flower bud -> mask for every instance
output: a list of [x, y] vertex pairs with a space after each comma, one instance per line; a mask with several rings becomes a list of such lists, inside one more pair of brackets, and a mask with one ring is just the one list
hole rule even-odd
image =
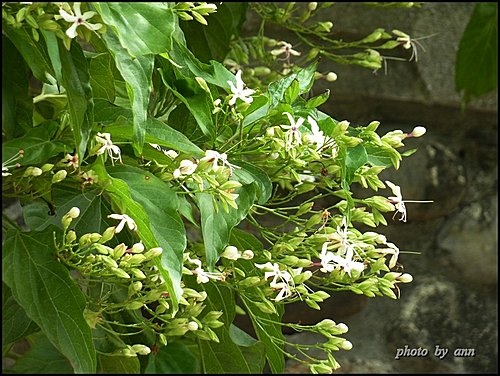
[[242, 254], [242, 258], [246, 260], [249, 260], [253, 258], [254, 256], [254, 254], [252, 250], [245, 250]]
[[413, 279], [412, 275], [408, 273], [403, 273], [398, 279], [400, 282], [405, 283], [409, 283], [413, 281]]
[[143, 285], [140, 281], [136, 281], [130, 285], [129, 288], [129, 292], [135, 293], [136, 292], [140, 291], [142, 289]]
[[115, 247], [111, 253], [110, 251], [110, 253], [114, 259], [118, 259], [122, 257], [125, 253], [127, 249], [127, 246], [123, 243], [121, 243]]
[[150, 352], [151, 354], [151, 349], [147, 346], [141, 344], [137, 344], [132, 346], [131, 347], [132, 351], [133, 351], [140, 355], [148, 355]]
[[140, 270], [135, 268], [130, 269], [130, 271], [134, 276], [135, 278], [140, 279], [146, 279], [146, 275]]
[[118, 267], [118, 266], [115, 260], [108, 256], [103, 255], [100, 259], [104, 264], [112, 269], [117, 269]]
[[142, 253], [144, 250], [145, 249], [143, 244], [141, 243], [136, 243], [132, 246], [131, 251], [133, 253]]
[[67, 243], [71, 243], [75, 241], [76, 239], [76, 235], [75, 231], [71, 230], [67, 233], [66, 238]]
[[52, 178], [52, 183], [57, 183], [65, 179], [67, 175], [67, 171], [65, 170], [60, 170], [54, 174]]
[[413, 137], [420, 137], [426, 133], [426, 128], [422, 126], [416, 126], [410, 134]]
[[126, 279], [130, 279], [130, 275], [128, 274], [123, 270], [118, 268], [114, 268], [113, 270], [112, 268], [113, 273], [119, 277], [122, 278]]
[[54, 164], [47, 163], [45, 164], [41, 167], [42, 172], [47, 172], [51, 170], [54, 166]]
[[190, 321], [187, 325], [187, 329], [191, 331], [195, 331], [198, 330], [199, 326], [195, 321]]
[[335, 334], [343, 334], [347, 332], [348, 332], [348, 327], [347, 325], [343, 323], [340, 323], [336, 325], [336, 328], [337, 330]]
[[139, 301], [131, 301], [133, 302], [129, 302], [126, 306], [126, 309], [131, 310], [135, 310], [139, 309], [143, 306], [143, 302]]
[[323, 363], [319, 363], [315, 364], [310, 364], [310, 369], [311, 373], [316, 374], [329, 374], [333, 373], [333, 369], [329, 366]]
[[310, 2], [308, 5], [308, 7], [309, 11], [313, 11], [317, 9], [317, 2]]
[[346, 340], [340, 344], [339, 347], [346, 351], [351, 350], [353, 346], [351, 342], [347, 340]]
[[248, 277], [239, 282], [238, 285], [241, 288], [245, 288], [252, 287], [257, 285], [261, 282], [261, 278], [260, 278], [256, 276], [250, 276], [252, 277]]
[[102, 235], [103, 236], [99, 239], [99, 243], [103, 244], [112, 239], [115, 234], [115, 231], [116, 227], [114, 226], [107, 228]]
[[98, 243], [94, 245], [95, 249], [101, 254], [105, 255], [109, 255], [109, 252], [113, 250], [111, 248]]
[[236, 247], [234, 246], [227, 246], [224, 250], [221, 256], [230, 260], [236, 260], [240, 258], [240, 253]]
[[159, 342], [165, 346], [167, 346], [167, 340], [166, 336], [162, 333], [160, 333], [159, 336]]
[[70, 218], [75, 219], [80, 215], [80, 209], [77, 207], [72, 207], [68, 212], [67, 214]]
[[161, 247], [154, 247], [156, 248], [152, 248], [144, 254], [146, 260], [150, 260], [162, 254], [163, 251]]
[[[79, 247], [81, 248], [87, 246], [91, 244], [90, 237], [91, 234], [89, 233], [85, 233], [87, 234], [82, 235], [79, 240]], [[70, 222], [71, 220], [71, 218], [66, 216], [63, 216], [63, 227], [65, 218], [69, 218]]]
[[325, 78], [328, 82], [332, 82], [336, 81], [338, 77], [337, 78], [337, 74], [333, 72], [329, 72], [326, 76]]

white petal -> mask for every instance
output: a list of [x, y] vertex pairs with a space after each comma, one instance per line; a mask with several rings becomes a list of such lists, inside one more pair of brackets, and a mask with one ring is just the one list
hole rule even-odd
[[60, 8], [59, 13], [61, 16], [66, 22], [73, 23], [77, 21], [77, 17], [71, 15], [64, 10]]
[[77, 35], [77, 34], [76, 30], [78, 26], [77, 23], [74, 23], [71, 27], [66, 30], [66, 35], [72, 39], [76, 37]]

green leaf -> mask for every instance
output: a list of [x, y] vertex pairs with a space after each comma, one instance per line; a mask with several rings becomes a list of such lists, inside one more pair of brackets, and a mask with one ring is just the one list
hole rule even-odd
[[230, 240], [230, 244], [235, 245], [239, 250], [249, 249], [255, 252], [259, 252], [263, 250], [263, 246], [261, 242], [254, 235], [250, 233], [237, 228], [233, 228], [231, 232]]
[[2, 341], [3, 353], [4, 355], [9, 350], [11, 345], [30, 334], [39, 330], [39, 327], [27, 316], [25, 311], [17, 302], [12, 295], [11, 289], [4, 283], [2, 283]]
[[[168, 125], [157, 119], [148, 119], [145, 125], [145, 129], [146, 133], [144, 142], [157, 144], [164, 147], [173, 149], [199, 158], [204, 156], [204, 151], [194, 144], [182, 133], [172, 128]], [[106, 132], [112, 133], [113, 139], [122, 140], [130, 140], [132, 133], [132, 127], [121, 125], [110, 125], [105, 128]]]
[[78, 207], [80, 210], [80, 216], [72, 221], [71, 226], [78, 234], [98, 232], [96, 233], [101, 233], [110, 226], [112, 221], [107, 221], [103, 219], [106, 215], [112, 213], [103, 213], [103, 198], [100, 190], [87, 190], [83, 192], [63, 185], [59, 185], [53, 188], [52, 193], [54, 200], [52, 204], [55, 208], [55, 215], [51, 215], [47, 203], [38, 201], [34, 201], [23, 207], [24, 220], [32, 231], [41, 231], [51, 225], [57, 226], [62, 229], [61, 218], [73, 207]]
[[300, 89], [298, 80], [294, 79], [290, 85], [285, 91], [284, 96], [285, 103], [291, 104], [296, 100], [299, 95]]
[[215, 331], [221, 342], [217, 343], [212, 341], [201, 341], [199, 347], [201, 361], [204, 367], [203, 372], [208, 373], [219, 374], [226, 373], [230, 374], [241, 373], [261, 373], [263, 368], [265, 357], [265, 351], [264, 344], [255, 340], [253, 341], [243, 334], [240, 329], [229, 324], [234, 320], [235, 312], [235, 298], [230, 288], [213, 283], [208, 283], [203, 285], [207, 293], [207, 310], [220, 310], [224, 312], [220, 319], [226, 324]]
[[[109, 31], [103, 37], [108, 48], [113, 56], [118, 69], [126, 83], [128, 96], [131, 104], [133, 116], [133, 135], [132, 139], [134, 149], [139, 155], [142, 151], [145, 135], [145, 123], [147, 119], [147, 115], [154, 60], [154, 56], [150, 55], [138, 56], [132, 59], [125, 48], [119, 43], [116, 35]], [[98, 3], [102, 5], [106, 3]]]
[[[268, 86], [268, 91], [270, 98], [270, 107], [274, 108], [281, 104], [284, 101], [286, 101], [285, 95], [290, 86], [292, 86], [295, 80], [297, 80], [299, 84], [299, 90], [297, 96], [308, 92], [311, 88], [314, 82], [314, 75], [316, 71], [316, 64], [312, 64], [296, 73], [291, 74], [279, 80], [272, 83]], [[291, 99], [290, 93], [289, 95]]]
[[198, 373], [198, 360], [188, 348], [179, 341], [172, 341], [174, 342], [169, 342], [167, 346], [162, 346], [156, 354], [148, 357], [148, 361], [144, 373], [149, 374], [193, 374]]
[[54, 33], [46, 30], [41, 29], [40, 31], [45, 41], [48, 55], [52, 65], [55, 74], [54, 78], [60, 83], [62, 82], [62, 66], [60, 58], [58, 39]]
[[36, 336], [34, 341], [31, 343], [30, 348], [21, 358], [17, 360], [12, 369], [15, 373], [36, 374], [70, 374], [74, 373], [73, 368], [67, 358], [63, 356], [45, 335], [40, 334]]
[[131, 357], [111, 355], [100, 354], [98, 357], [98, 373], [113, 374], [140, 374], [140, 363], [138, 357]]
[[[280, 374], [284, 373], [285, 361], [281, 346], [284, 346], [279, 344], [284, 342], [284, 337], [281, 331], [281, 325], [279, 325], [283, 311], [282, 306], [275, 307], [282, 313], [278, 314], [268, 314], [261, 311], [257, 306], [254, 301], [242, 296], [242, 300], [252, 320], [254, 328], [258, 338], [265, 346], [267, 359], [272, 373]], [[262, 319], [256, 323], [257, 317]]]
[[365, 144], [365, 147], [367, 155], [367, 163], [373, 166], [381, 166], [388, 167], [392, 165], [391, 158], [391, 154], [389, 153], [383, 148], [377, 145]]
[[206, 26], [199, 23], [190, 21], [184, 22], [181, 21], [180, 25], [185, 35], [187, 46], [200, 60], [207, 63], [211, 60], [219, 61], [223, 61], [230, 49], [229, 44], [233, 35], [238, 35], [241, 25], [245, 19], [246, 11], [249, 4], [241, 2], [232, 3], [230, 2], [225, 2], [217, 5], [217, 13], [210, 14], [207, 18], [208, 25]]
[[257, 188], [258, 204], [265, 204], [270, 197], [271, 197], [273, 188], [272, 183], [265, 171], [247, 162], [241, 161], [237, 161], [235, 164], [243, 168], [234, 170], [234, 177], [244, 184], [256, 183], [255, 184]]
[[70, 51], [67, 51], [60, 40], [60, 45], [59, 49], [62, 68], [62, 83], [66, 91], [69, 107], [69, 113], [79, 160], [83, 160], [86, 151], [91, 129], [93, 122], [93, 105], [88, 64], [85, 58], [81, 46], [75, 41], [72, 42]]
[[[137, 233], [147, 249], [160, 246], [160, 241], [162, 241], [162, 248], [164, 249], [161, 260], [157, 261], [155, 264], [165, 281], [166, 286], [171, 298], [174, 308], [177, 307], [178, 300], [182, 294], [182, 290], [179, 283], [173, 283], [171, 279], [175, 278], [178, 280], [178, 272], [177, 265], [165, 265], [164, 260], [175, 260], [175, 255], [170, 254], [171, 248], [167, 242], [163, 242], [163, 238], [157, 239], [155, 235], [157, 229], [153, 231], [151, 227], [149, 212], [151, 212], [151, 207], [145, 210], [142, 205], [132, 198], [132, 190], [125, 181], [110, 176], [105, 169], [101, 158], [92, 167], [99, 179], [99, 183], [109, 195], [112, 201], [122, 214], [127, 214], [134, 220], [138, 228]], [[154, 176], [141, 170], [143, 185], [148, 181], [145, 177], [148, 176], [152, 180]], [[155, 221], [156, 217], [152, 217], [151, 220]], [[153, 204], [147, 203], [149, 206]], [[173, 272], [173, 276], [169, 275]]]
[[457, 92], [464, 92], [464, 98], [467, 103], [471, 96], [478, 97], [498, 87], [498, 3], [478, 3], [475, 7], [472, 15], [466, 27], [459, 45], [455, 70], [455, 84]]
[[178, 30], [177, 18], [169, 5], [165, 3], [123, 2], [101, 2], [93, 4], [97, 11], [101, 16], [103, 20], [116, 35], [120, 43], [130, 54], [129, 58], [144, 55], [150, 55], [159, 54], [171, 50], [172, 46], [172, 38], [174, 34]]
[[163, 251], [161, 258], [162, 265], [168, 272], [176, 293], [182, 294], [181, 286], [183, 252], [186, 247], [186, 232], [182, 221], [177, 211], [179, 207], [179, 201], [175, 192], [171, 189], [169, 185], [152, 174], [141, 169], [124, 165], [114, 167], [109, 169], [110, 176], [117, 178], [125, 182], [128, 186], [132, 199], [141, 205], [149, 218], [152, 231], [155, 237]]
[[239, 195], [236, 201], [238, 209], [230, 208], [228, 214], [221, 208], [215, 211], [213, 200], [211, 195], [206, 193], [197, 193], [198, 205], [200, 209], [202, 230], [206, 256], [207, 264], [210, 270], [212, 270], [219, 257], [219, 253], [226, 247], [229, 239], [231, 229], [239, 223], [245, 217], [253, 203], [255, 196], [255, 187], [252, 183], [241, 187], [238, 191]]
[[29, 70], [24, 60], [10, 40], [6, 36], [2, 35], [2, 129], [6, 140], [21, 136], [25, 130], [32, 127], [33, 107], [33, 100], [29, 95]]
[[14, 298], [25, 310], [28, 316], [39, 326], [50, 341], [63, 355], [67, 357], [75, 371], [79, 373], [96, 373], [96, 356], [90, 329], [83, 316], [83, 311], [86, 305], [85, 297], [71, 279], [67, 269], [54, 258], [54, 236], [53, 231], [60, 234], [55, 228], [43, 233], [22, 233], [15, 231], [7, 233], [3, 251], [2, 265], [3, 281], [11, 288]]
[[31, 165], [43, 163], [48, 159], [66, 150], [64, 144], [58, 141], [51, 141], [53, 134], [57, 131], [58, 125], [54, 122], [46, 122], [37, 127], [30, 129], [24, 136], [4, 142], [2, 145], [2, 159], [4, 161], [18, 153], [20, 149], [24, 150], [24, 157], [18, 161], [22, 165]]
[[[115, 123], [119, 118], [133, 119], [133, 115], [131, 110], [114, 104], [102, 98], [96, 98], [94, 101], [94, 120], [96, 123], [100, 123], [104, 125], [111, 123]], [[131, 139], [133, 132], [132, 123], [131, 119], [130, 135], [129, 140]]]
[[306, 108], [311, 109], [317, 108], [318, 107], [327, 101], [330, 95], [330, 90], [326, 90], [324, 93], [320, 94], [309, 99], [306, 104]]
[[15, 28], [3, 22], [2, 26], [2, 30], [16, 47], [32, 71], [34, 76], [40, 81], [48, 83], [48, 79], [45, 73], [47, 72], [55, 77], [49, 57], [44, 45], [33, 40], [31, 33], [23, 28]]
[[352, 148], [348, 148], [345, 161], [346, 171], [346, 178], [348, 185], [353, 181], [354, 175], [358, 168], [364, 165], [368, 160], [367, 152], [364, 146], [360, 144]]
[[112, 103], [115, 99], [115, 87], [112, 66], [113, 60], [110, 54], [106, 53], [102, 53], [93, 57], [90, 61], [90, 81], [92, 88], [94, 98], [103, 98]]

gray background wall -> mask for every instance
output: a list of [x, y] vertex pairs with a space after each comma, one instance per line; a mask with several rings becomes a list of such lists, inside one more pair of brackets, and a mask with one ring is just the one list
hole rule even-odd
[[[418, 50], [418, 62], [388, 61], [387, 75], [382, 68], [375, 74], [369, 70], [353, 66], [342, 66], [323, 61], [320, 66], [322, 71], [335, 71], [339, 77], [336, 82], [319, 81], [315, 89], [317, 93], [329, 88], [332, 93], [330, 100], [320, 108], [339, 120], [349, 120], [352, 125], [365, 125], [374, 120], [381, 121], [380, 132], [397, 129], [409, 132], [417, 125], [424, 125], [428, 131], [424, 137], [405, 141], [407, 147], [418, 147], [417, 153], [404, 159], [399, 170], [383, 175], [402, 187], [404, 199], [434, 200], [434, 204], [407, 204], [409, 222], [389, 221], [389, 227], [377, 229], [399, 246], [402, 252], [400, 258], [405, 270], [414, 276], [412, 284], [402, 286], [400, 299], [396, 301], [385, 298], [372, 299], [344, 294], [330, 298], [316, 317], [297, 306], [287, 312], [290, 320], [318, 320], [326, 316], [347, 324], [351, 330], [345, 336], [355, 345], [351, 351], [338, 353], [336, 357], [343, 367], [338, 372], [352, 373], [447, 372], [453, 373], [476, 372], [496, 372], [498, 356], [497, 334], [498, 312], [497, 288], [498, 202], [497, 186], [498, 174], [498, 91], [493, 92], [473, 101], [462, 111], [460, 98], [454, 88], [454, 73], [456, 54], [460, 39], [474, 7], [475, 3], [424, 3], [420, 9], [385, 9], [368, 7], [358, 3], [337, 3], [323, 19], [333, 21], [335, 31], [341, 31], [346, 38], [360, 39], [378, 27], [403, 30], [414, 38], [437, 34], [421, 41], [426, 51]], [[410, 349], [428, 349], [428, 356], [395, 359], [396, 350], [406, 346]], [[267, 27], [270, 36], [295, 43], [294, 36]], [[474, 349], [474, 356], [466, 357], [453, 356], [456, 348]], [[290, 361], [288, 373], [304, 373], [307, 369]], [[436, 346], [450, 350], [442, 361], [434, 355]], [[304, 342], [317, 339], [303, 334], [294, 334], [291, 339]], [[402, 48], [399, 56], [410, 56]], [[245, 27], [252, 28], [253, 22], [248, 22]], [[403, 251], [419, 252], [414, 255]]]

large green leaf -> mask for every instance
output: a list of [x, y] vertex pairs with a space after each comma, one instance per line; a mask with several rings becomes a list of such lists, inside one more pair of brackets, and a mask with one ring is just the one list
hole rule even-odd
[[231, 230], [235, 226], [245, 217], [254, 202], [255, 196], [255, 185], [251, 184], [247, 184], [242, 186], [238, 191], [239, 195], [236, 201], [238, 209], [230, 208], [228, 213], [221, 208], [216, 209], [211, 195], [207, 193], [200, 193], [196, 194], [201, 215], [201, 223], [204, 243], [205, 247], [206, 259], [209, 269], [213, 268], [219, 257], [219, 253], [227, 246]]
[[467, 25], [461, 40], [459, 46], [455, 71], [455, 83], [457, 92], [464, 92], [465, 101], [469, 100], [471, 96], [477, 97], [497, 88], [498, 84], [498, 3], [478, 3], [475, 7], [472, 15]]
[[179, 341], [172, 341], [174, 342], [169, 342], [167, 346], [161, 347], [157, 353], [148, 357], [148, 362], [144, 373], [151, 374], [193, 374], [198, 373], [198, 360], [189, 349]]
[[281, 104], [285, 99], [286, 94], [290, 87], [293, 87], [295, 79], [298, 83], [298, 91], [294, 90], [294, 95], [289, 94], [289, 100], [294, 99], [301, 94], [307, 93], [311, 88], [314, 82], [314, 75], [316, 71], [316, 64], [311, 64], [311, 65], [303, 69], [296, 73], [293, 73], [281, 79], [270, 84], [268, 88], [268, 92], [270, 97], [270, 107], [273, 108]]
[[11, 289], [4, 283], [2, 283], [2, 345], [3, 355], [7, 351], [13, 343], [38, 330], [39, 330], [38, 326], [27, 316], [24, 310], [17, 302], [12, 295]]
[[224, 2], [217, 5], [217, 12], [206, 17], [208, 25], [202, 25], [197, 22], [181, 22], [180, 26], [184, 32], [188, 48], [202, 61], [208, 63], [210, 60], [223, 61], [230, 49], [229, 44], [233, 35], [238, 35], [241, 25], [245, 18], [247, 7], [247, 3], [241, 2]]
[[[125, 181], [110, 176], [105, 169], [101, 158], [92, 167], [99, 179], [99, 183], [109, 195], [113, 203], [121, 213], [129, 215], [135, 222], [137, 226], [137, 232], [147, 249], [161, 246], [152, 229], [151, 221], [155, 221], [157, 218], [150, 218], [148, 213], [150, 209], [145, 210], [142, 205], [133, 199], [131, 190]], [[174, 284], [171, 279], [178, 274], [176, 265], [165, 265], [164, 260], [168, 259], [173, 256], [168, 254], [171, 249], [168, 243], [164, 242], [165, 251], [161, 260], [156, 261], [155, 265], [158, 269], [164, 279], [174, 307], [177, 307], [179, 298], [182, 294], [182, 290], [179, 283]], [[146, 176], [153, 180], [154, 175], [141, 171], [144, 184], [147, 182]], [[173, 272], [173, 277], [169, 274]]]
[[73, 367], [66, 357], [58, 351], [45, 335], [41, 334], [35, 337], [34, 341], [30, 344], [30, 348], [22, 357], [17, 360], [12, 369], [15, 373], [28, 374], [70, 374], [74, 373]]
[[129, 58], [144, 55], [150, 55], [159, 54], [168, 51], [172, 48], [172, 37], [178, 28], [177, 19], [173, 11], [168, 4], [164, 3], [144, 2], [100, 2], [94, 4], [94, 6], [110, 29], [116, 34], [120, 43], [130, 54]]
[[55, 77], [49, 57], [44, 45], [33, 40], [31, 33], [28, 33], [27, 29], [23, 28], [15, 28], [7, 23], [2, 23], [2, 32], [9, 38], [19, 51], [37, 79], [43, 82], [49, 82], [46, 72]]
[[136, 374], [140, 373], [140, 363], [138, 357], [128, 357], [124, 356], [108, 355], [103, 354], [98, 356], [98, 369], [99, 373], [112, 374], [127, 374], [129, 373]]
[[141, 169], [125, 165], [123, 166], [116, 166], [109, 169], [109, 173], [112, 177], [120, 179], [126, 183], [130, 191], [131, 198], [142, 206], [150, 221], [151, 229], [156, 239], [163, 250], [162, 257], [162, 264], [168, 271], [176, 293], [182, 294], [181, 285], [183, 252], [186, 246], [186, 232], [182, 221], [177, 211], [179, 207], [179, 201], [175, 192], [164, 182], [152, 174]]
[[109, 226], [111, 221], [105, 219], [103, 211], [103, 198], [100, 191], [92, 190], [83, 191], [59, 185], [52, 189], [53, 204], [56, 213], [51, 213], [46, 202], [34, 201], [23, 207], [23, 213], [25, 221], [32, 231], [42, 231], [50, 225], [61, 227], [61, 218], [73, 207], [78, 207], [80, 210], [80, 216], [72, 221], [71, 227], [79, 234], [90, 233], [94, 232], [101, 233]]
[[20, 54], [10, 40], [4, 35], [2, 35], [2, 129], [6, 141], [22, 135], [24, 130], [28, 129], [32, 126], [33, 108], [33, 100], [28, 94], [29, 83], [28, 79], [29, 75], [28, 68]]
[[57, 130], [58, 126], [55, 122], [46, 122], [37, 127], [30, 129], [24, 136], [4, 142], [2, 145], [2, 160], [6, 160], [12, 157], [19, 152], [20, 149], [24, 150], [24, 157], [18, 161], [22, 165], [32, 165], [46, 162], [50, 158], [66, 150], [64, 144], [58, 141], [51, 141], [52, 137]]
[[92, 92], [90, 84], [89, 68], [81, 47], [76, 41], [72, 42], [70, 51], [67, 51], [61, 40], [59, 48], [62, 69], [62, 83], [66, 91], [68, 101], [71, 124], [79, 158], [79, 160], [83, 160], [86, 151], [92, 125], [93, 125], [93, 109]]
[[266, 350], [263, 343], [251, 339], [248, 335], [237, 328], [231, 325], [235, 315], [235, 298], [233, 293], [230, 288], [214, 283], [208, 283], [203, 285], [207, 293], [207, 310], [220, 310], [224, 312], [220, 319], [226, 324], [215, 331], [221, 342], [217, 343], [212, 341], [200, 341], [199, 346], [200, 356], [204, 373], [220, 374], [225, 373], [231, 374], [240, 373], [261, 373], [263, 368]]
[[110, 54], [106, 53], [102, 53], [92, 57], [90, 61], [90, 81], [92, 88], [94, 98], [103, 98], [112, 103], [115, 99], [115, 89], [113, 72], [112, 68], [113, 60]]
[[[194, 144], [182, 133], [172, 128], [168, 125], [159, 120], [150, 118], [145, 124], [145, 129], [146, 133], [145, 138], [145, 142], [152, 143], [168, 148], [191, 155], [195, 157], [200, 157], [204, 156], [204, 151]], [[122, 140], [130, 140], [132, 133], [132, 127], [125, 125], [110, 125], [105, 128], [106, 132], [112, 133], [113, 139]]]
[[145, 134], [145, 123], [147, 119], [147, 115], [154, 59], [154, 55], [142, 55], [132, 59], [125, 48], [120, 44], [116, 35], [109, 31], [103, 36], [109, 50], [113, 56], [118, 69], [126, 83], [127, 91], [131, 105], [133, 116], [133, 137], [132, 139], [134, 148], [139, 155], [142, 151]]
[[235, 177], [241, 182], [245, 184], [253, 183], [257, 186], [258, 200], [258, 204], [264, 204], [271, 197], [273, 188], [272, 183], [269, 177], [265, 171], [255, 166], [250, 163], [242, 161], [237, 161], [236, 164], [243, 168], [239, 169], [236, 169], [234, 173]]
[[82, 314], [86, 304], [85, 297], [71, 279], [67, 269], [54, 258], [54, 236], [53, 231], [60, 234], [54, 227], [42, 233], [24, 233], [13, 231], [7, 233], [3, 249], [2, 267], [3, 275], [3, 281], [11, 288], [14, 298], [24, 309], [29, 317], [39, 326], [50, 341], [63, 355], [67, 357], [75, 371], [79, 373], [96, 373], [96, 356], [90, 329]]

